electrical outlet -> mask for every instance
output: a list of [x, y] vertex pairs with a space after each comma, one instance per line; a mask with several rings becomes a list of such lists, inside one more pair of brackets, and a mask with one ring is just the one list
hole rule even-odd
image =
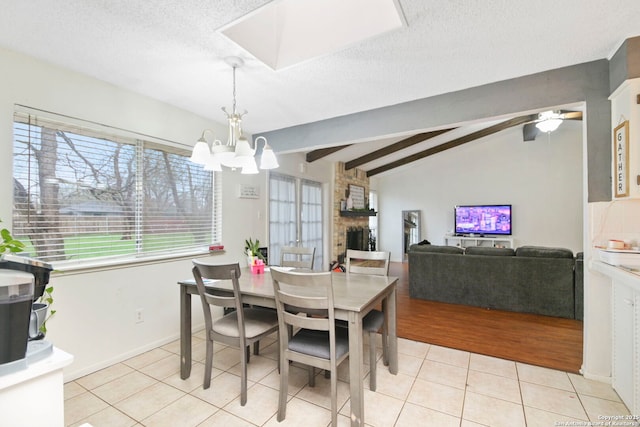
[[135, 312], [135, 321], [136, 323], [140, 323], [144, 322], [143, 310], [142, 308], [138, 308]]

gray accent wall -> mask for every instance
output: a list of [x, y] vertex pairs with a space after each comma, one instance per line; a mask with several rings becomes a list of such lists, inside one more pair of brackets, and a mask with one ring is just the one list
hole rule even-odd
[[264, 133], [276, 152], [300, 151], [393, 135], [442, 128], [455, 123], [494, 118], [499, 116], [579, 103], [586, 105], [586, 133], [588, 164], [588, 202], [611, 201], [611, 154], [610, 145], [609, 60], [603, 59], [543, 72], [390, 106]]
[[614, 92], [616, 88], [626, 80], [640, 77], [640, 37], [626, 39], [610, 60], [610, 93]]

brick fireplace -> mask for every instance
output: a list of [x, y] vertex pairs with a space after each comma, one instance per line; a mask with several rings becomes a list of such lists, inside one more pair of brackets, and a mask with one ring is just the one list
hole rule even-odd
[[369, 215], [365, 213], [350, 212], [348, 217], [343, 211], [341, 214], [341, 202], [346, 201], [349, 189], [349, 185], [355, 185], [363, 187], [365, 196], [368, 200], [369, 188], [369, 181], [365, 171], [357, 169], [345, 170], [344, 163], [340, 162], [336, 164], [335, 173], [335, 182], [333, 199], [334, 203], [332, 211], [333, 223], [332, 249], [331, 260], [337, 260], [342, 263], [347, 249], [351, 249], [368, 250], [369, 232]]

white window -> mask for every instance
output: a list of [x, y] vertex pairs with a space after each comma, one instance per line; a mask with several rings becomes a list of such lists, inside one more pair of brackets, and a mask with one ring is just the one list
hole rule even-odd
[[220, 241], [220, 209], [219, 184], [216, 176], [189, 161], [190, 147], [98, 124], [21, 107], [14, 115], [13, 162], [14, 193], [12, 234], [27, 244], [27, 254], [55, 265], [92, 263], [113, 258], [114, 262], [149, 256], [171, 255], [206, 248], [210, 243]]

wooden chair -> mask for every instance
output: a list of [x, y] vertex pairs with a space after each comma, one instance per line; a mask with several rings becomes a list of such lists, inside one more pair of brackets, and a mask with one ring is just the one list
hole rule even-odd
[[[382, 329], [382, 338], [383, 364], [388, 366], [388, 354], [387, 321], [385, 313], [386, 309], [384, 301], [382, 311], [374, 309], [367, 314], [363, 319], [363, 332], [368, 333], [369, 339], [370, 389], [375, 392], [376, 388], [377, 372], [376, 365], [376, 336], [379, 330]], [[371, 251], [347, 250], [346, 257], [346, 270], [347, 274], [363, 274], [387, 276], [389, 270], [390, 252], [384, 251]], [[353, 264], [352, 260], [360, 260]]]
[[[295, 361], [310, 366], [309, 375], [309, 386], [314, 386], [316, 367], [330, 372], [331, 390], [331, 426], [337, 426], [337, 366], [347, 358], [349, 349], [348, 332], [342, 328], [336, 328], [335, 322], [332, 280], [330, 272], [302, 272], [278, 270], [278, 266], [271, 269], [280, 333], [280, 385], [277, 421], [283, 421], [286, 415], [286, 404], [288, 396], [288, 383], [289, 361]], [[313, 311], [314, 315], [308, 317], [297, 313]], [[287, 332], [290, 328], [296, 331], [291, 337]]]
[[313, 269], [315, 253], [315, 247], [311, 248], [303, 247], [283, 246], [280, 251], [280, 266], [286, 267], [305, 268], [312, 270]]
[[[249, 351], [250, 345], [271, 334], [278, 331], [278, 321], [276, 311], [268, 309], [245, 307], [242, 302], [238, 280], [241, 274], [239, 264], [212, 265], [193, 260], [194, 266], [192, 270], [203, 308], [206, 332], [206, 356], [203, 389], [209, 388], [213, 361], [213, 342], [217, 341], [240, 349], [241, 367], [241, 406], [246, 405], [247, 395], [247, 366], [250, 356]], [[233, 285], [233, 294], [227, 292], [207, 291], [204, 283], [206, 279], [221, 280], [230, 280]], [[210, 308], [211, 305], [223, 307], [232, 307], [236, 310], [213, 320]]]

